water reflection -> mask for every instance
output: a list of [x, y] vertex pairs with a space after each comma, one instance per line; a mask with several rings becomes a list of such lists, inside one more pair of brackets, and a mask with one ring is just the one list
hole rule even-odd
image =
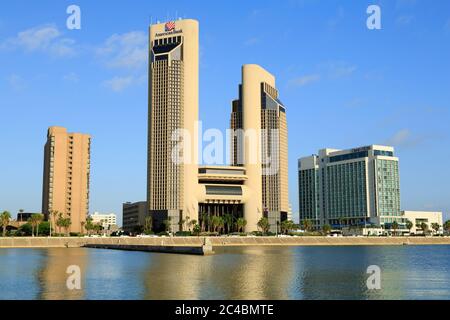
[[49, 250], [41, 250], [43, 258], [40, 264], [39, 270], [37, 274], [39, 285], [39, 293], [37, 299], [46, 300], [80, 300], [85, 298], [85, 294], [84, 290], [69, 290], [66, 283], [68, 278], [70, 275], [66, 273], [69, 266], [74, 265], [79, 267], [81, 271], [81, 288], [85, 288], [86, 284], [85, 277], [85, 272], [88, 259], [88, 252], [85, 250], [76, 250], [70, 249], [56, 248]]
[[[204, 299], [249, 299], [253, 300], [278, 299], [450, 299], [450, 251], [447, 246], [417, 247], [266, 247], [216, 248], [217, 255], [207, 257], [88, 249], [0, 249], [0, 299]], [[82, 290], [69, 290], [66, 285], [68, 275], [66, 271], [69, 265], [80, 266]], [[381, 269], [381, 290], [368, 290], [366, 284], [368, 276], [367, 267], [371, 265], [378, 265]]]
[[239, 249], [216, 249], [217, 255], [204, 257], [192, 256], [162, 255], [155, 255], [155, 259], [150, 259], [150, 264], [145, 277], [145, 284], [146, 290], [145, 299], [249, 299], [255, 300], [264, 299], [290, 299], [286, 289], [294, 277], [294, 262], [292, 254], [288, 254], [290, 249], [284, 248], [273, 249], [265, 248], [241, 248]]

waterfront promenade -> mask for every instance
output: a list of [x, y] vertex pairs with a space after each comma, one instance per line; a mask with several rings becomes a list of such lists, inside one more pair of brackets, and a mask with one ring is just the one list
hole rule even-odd
[[69, 238], [65, 237], [58, 238], [40, 237], [16, 237], [0, 238], [0, 248], [75, 248], [87, 246], [103, 245], [124, 246], [151, 246], [174, 247], [202, 247], [206, 241], [214, 247], [251, 246], [388, 246], [411, 245], [450, 245], [450, 237], [435, 237], [431, 238], [419, 237], [312, 237], [303, 237], [206, 237], [172, 237], [138, 238], [87, 238], [73, 237]]

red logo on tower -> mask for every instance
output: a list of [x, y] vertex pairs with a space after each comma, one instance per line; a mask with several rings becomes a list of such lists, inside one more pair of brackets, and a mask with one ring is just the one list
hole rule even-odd
[[171, 22], [167, 22], [165, 25], [165, 31], [168, 32], [173, 31], [175, 28], [175, 22], [173, 21], [169, 21]]

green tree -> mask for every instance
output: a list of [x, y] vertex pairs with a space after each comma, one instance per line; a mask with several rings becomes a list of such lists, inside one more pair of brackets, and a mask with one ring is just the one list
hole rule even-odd
[[220, 233], [224, 233], [225, 229], [225, 221], [223, 217], [218, 217], [217, 224], [218, 228], [218, 232]]
[[397, 231], [399, 227], [399, 225], [397, 221], [394, 221], [391, 225], [391, 229], [395, 230], [394, 231], [394, 235], [398, 234], [397, 233]]
[[238, 230], [238, 232], [242, 232], [244, 231], [247, 224], [247, 221], [243, 218], [238, 218], [236, 223]]
[[196, 227], [197, 223], [198, 225], [197, 220], [193, 219], [194, 220], [190, 220], [188, 224], [188, 228], [190, 232], [191, 231], [195, 225]]
[[200, 216], [201, 222], [201, 231], [204, 232], [206, 231], [206, 227], [208, 222], [208, 217], [207, 213], [203, 212], [203, 214], [202, 212]]
[[41, 223], [42, 223], [44, 219], [44, 215], [39, 213], [35, 213], [37, 214], [33, 214], [31, 218], [35, 224], [36, 228], [36, 236], [39, 237], [39, 227]]
[[423, 221], [420, 225], [420, 227], [423, 232], [423, 234], [426, 234], [428, 231], [428, 225], [424, 222]]
[[94, 230], [93, 219], [91, 216], [88, 216], [86, 219], [85, 228], [88, 235], [88, 236], [90, 235], [92, 230]]
[[436, 232], [434, 233], [438, 233], [438, 230], [439, 232], [441, 225], [440, 227], [439, 223], [432, 223], [431, 228], [432, 226], [432, 229]]
[[195, 224], [193, 228], [193, 231], [194, 235], [199, 236], [201, 231], [201, 229], [200, 225], [196, 224]]
[[227, 234], [231, 233], [233, 228], [233, 216], [230, 214], [225, 214], [223, 217], [223, 218], [226, 228], [225, 230]]
[[450, 220], [449, 220], [445, 222], [443, 227], [446, 232], [449, 233], [450, 231]]
[[410, 234], [411, 232], [411, 231], [414, 225], [410, 220], [406, 220], [406, 227], [409, 231]]
[[5, 237], [6, 235], [6, 229], [9, 224], [11, 219], [11, 215], [8, 211], [4, 211], [0, 216], [0, 220], [2, 228], [2, 236]]
[[167, 219], [163, 221], [163, 225], [165, 226], [165, 230], [166, 232], [170, 232], [171, 230], [171, 217], [168, 217]]
[[281, 233], [286, 234], [287, 234], [293, 230], [294, 230], [296, 226], [294, 222], [290, 220], [286, 220], [281, 223]]
[[302, 221], [303, 228], [305, 232], [310, 232], [312, 229], [312, 224], [311, 220], [306, 219]]
[[210, 232], [217, 232], [217, 231], [220, 227], [222, 223], [221, 218], [217, 216], [213, 216], [211, 217], [210, 218]]
[[34, 237], [35, 235], [35, 231], [37, 223], [36, 216], [33, 214], [28, 220], [28, 224], [29, 222], [32, 228], [32, 231], [31, 236]]
[[324, 226], [323, 224], [322, 230], [325, 235], [331, 234], [330, 233], [332, 229], [332, 228], [329, 224], [325, 224]]
[[[53, 210], [49, 212], [50, 231], [50, 236], [52, 236], [52, 231], [55, 231], [56, 234], [56, 224], [55, 222], [57, 218], [60, 214], [57, 210]], [[53, 228], [55, 229], [52, 229]]]
[[61, 213], [56, 223], [60, 230], [62, 227], [65, 231], [65, 235], [68, 236], [69, 236], [69, 230], [72, 223], [70, 217], [63, 217]]
[[151, 215], [149, 215], [145, 217], [144, 227], [143, 230], [144, 234], [148, 235], [152, 233], [153, 223], [153, 219]]
[[270, 224], [268, 218], [264, 217], [263, 217], [258, 221], [257, 226], [263, 233], [263, 234], [267, 234], [269, 232], [270, 228]]

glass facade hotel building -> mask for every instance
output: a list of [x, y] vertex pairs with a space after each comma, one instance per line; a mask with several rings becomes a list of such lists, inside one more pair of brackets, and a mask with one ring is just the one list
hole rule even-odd
[[395, 221], [403, 223], [400, 210], [400, 194], [398, 158], [394, 157], [394, 149], [390, 147], [372, 145], [365, 147], [347, 150], [338, 150], [326, 149], [320, 150], [319, 154], [299, 159], [298, 166], [300, 220], [311, 220], [317, 229], [328, 223], [334, 227], [349, 226], [374, 225], [384, 227], [389, 226]]

